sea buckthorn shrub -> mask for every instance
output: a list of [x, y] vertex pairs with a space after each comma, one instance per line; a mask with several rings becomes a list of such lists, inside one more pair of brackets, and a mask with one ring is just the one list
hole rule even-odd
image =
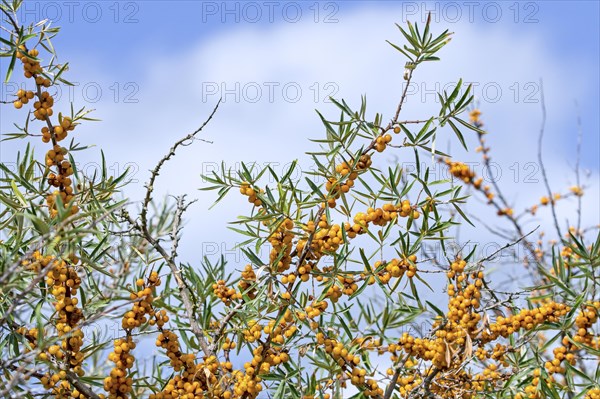
[[[238, 195], [247, 208], [235, 223], [234, 231], [246, 237], [240, 248], [248, 262], [230, 266], [222, 259], [204, 259], [195, 265], [181, 261], [178, 253], [183, 217], [190, 203], [184, 195], [160, 202], [152, 197], [162, 165], [209, 124], [219, 104], [198, 130], [177, 141], [151, 172], [140, 206], [132, 206], [118, 194], [128, 183], [125, 175], [109, 177], [104, 166], [101, 174], [90, 179], [77, 171], [78, 132], [93, 121], [87, 110], [54, 101], [53, 86], [66, 82], [67, 64], [59, 64], [51, 40], [59, 31], [45, 22], [24, 27], [17, 22], [18, 1], [2, 3], [3, 29], [10, 33], [2, 42], [2, 56], [10, 57], [7, 80], [22, 72], [24, 83], [7, 104], [22, 113], [25, 123], [17, 123], [18, 133], [3, 134], [4, 138], [31, 141], [19, 155], [17, 173], [2, 165], [0, 267], [0, 397], [123, 399], [381, 398], [600, 398], [599, 282], [600, 242], [596, 226], [561, 226], [555, 214], [557, 201], [580, 201], [587, 188], [580, 182], [561, 191], [541, 193], [539, 203], [516, 209], [497, 184], [487, 185], [467, 164], [434, 148], [438, 131], [447, 130], [466, 148], [476, 139], [485, 163], [492, 157], [480, 109], [475, 108], [470, 86], [439, 93], [439, 112], [430, 117], [408, 118], [403, 111], [407, 89], [422, 63], [438, 61], [439, 51], [451, 40], [448, 31], [433, 35], [431, 24], [398, 26], [403, 44], [389, 43], [406, 61], [398, 102], [391, 115], [368, 117], [365, 96], [357, 109], [344, 100], [331, 99], [338, 118], [333, 120], [319, 113], [325, 133], [310, 156], [315, 170], [302, 180], [293, 180], [296, 161], [280, 176], [271, 169], [243, 168], [205, 176], [204, 191], [218, 190], [217, 202], [226, 195]], [[496, 284], [490, 265], [497, 253], [487, 257], [446, 246], [459, 225], [472, 222], [467, 215], [469, 195], [482, 197], [492, 214], [503, 226], [504, 251], [520, 245], [526, 254], [513, 262], [528, 283], [510, 290]], [[450, 181], [432, 181], [428, 167], [409, 172], [389, 163], [389, 154], [416, 162], [431, 158], [431, 165], [448, 168]], [[551, 238], [525, 230], [524, 219], [550, 209], [555, 223]], [[437, 245], [442, 252], [430, 255], [427, 245]], [[276, 182], [265, 185], [265, 175]]]

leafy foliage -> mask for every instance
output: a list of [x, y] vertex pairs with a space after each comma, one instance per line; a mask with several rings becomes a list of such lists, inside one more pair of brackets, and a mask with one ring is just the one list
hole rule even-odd
[[[0, 397], [113, 398], [370, 398], [599, 398], [600, 344], [598, 336], [600, 239], [596, 228], [571, 227], [565, 237], [556, 223], [556, 241], [549, 246], [531, 239], [522, 220], [556, 201], [583, 196], [583, 187], [573, 186], [568, 194], [549, 194], [517, 216], [496, 184], [490, 188], [463, 163], [436, 149], [437, 131], [448, 128], [466, 150], [468, 137], [477, 136], [486, 163], [490, 158], [479, 110], [474, 108], [471, 86], [464, 88], [461, 79], [452, 92], [439, 93], [439, 113], [415, 120], [401, 119], [407, 88], [421, 62], [439, 61], [438, 53], [451, 39], [448, 30], [434, 37], [430, 24], [398, 26], [404, 45], [390, 44], [406, 58], [404, 85], [395, 114], [389, 120], [379, 113], [370, 121], [365, 96], [356, 110], [343, 99], [330, 99], [341, 115], [332, 121], [319, 114], [325, 137], [312, 140], [318, 148], [308, 155], [315, 165], [312, 173], [294, 181], [295, 161], [280, 176], [272, 168], [243, 165], [239, 171], [222, 169], [206, 177], [204, 191], [216, 192], [215, 204], [237, 191], [248, 199], [248, 211], [229, 225], [244, 240], [239, 246], [251, 263], [232, 273], [224, 258], [203, 260], [199, 267], [181, 262], [177, 254], [184, 213], [191, 204], [184, 194], [174, 200], [155, 201], [153, 193], [161, 167], [208, 125], [219, 104], [198, 130], [177, 141], [151, 172], [143, 202], [137, 207], [118, 197], [128, 184], [127, 175], [109, 176], [103, 156], [100, 174], [89, 178], [77, 172], [74, 156], [87, 146], [64, 139], [81, 124], [93, 121], [84, 108], [53, 117], [54, 99], [45, 89], [65, 80], [68, 64], [58, 65], [51, 39], [59, 32], [45, 21], [26, 27], [17, 24], [16, 13], [21, 1], [3, 1], [1, 8], [9, 37], [2, 40], [1, 56], [10, 58], [6, 80], [12, 79], [19, 65], [35, 88], [18, 92], [13, 103], [18, 110], [34, 102], [17, 134], [5, 135], [4, 140], [36, 138], [49, 147], [42, 163], [29, 143], [18, 156], [17, 172], [0, 163], [1, 240], [0, 245]], [[500, 251], [485, 258], [448, 247], [458, 226], [471, 220], [466, 206], [470, 193], [481, 196], [511, 229], [497, 232], [507, 243]], [[516, 263], [529, 286], [508, 292], [492, 284], [487, 266], [497, 255], [519, 247], [527, 251]], [[454, 180], [432, 180], [430, 167], [422, 166], [421, 157], [431, 157], [449, 170]], [[393, 151], [415, 161], [416, 171], [386, 164], [378, 154]], [[144, 362], [138, 354], [141, 346], [156, 346], [151, 362]]]

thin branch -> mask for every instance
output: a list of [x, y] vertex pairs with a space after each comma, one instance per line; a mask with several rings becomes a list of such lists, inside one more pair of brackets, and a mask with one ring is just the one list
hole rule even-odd
[[202, 349], [206, 356], [209, 356], [210, 352], [203, 330], [196, 319], [196, 316], [194, 311], [195, 307], [191, 298], [191, 294], [181, 274], [181, 270], [169, 254], [155, 238], [149, 233], [147, 229], [145, 230], [127, 214], [124, 216], [129, 223], [135, 228], [142, 233], [143, 236], [150, 244], [161, 256], [165, 261], [173, 274], [181, 295], [182, 301], [187, 313], [190, 323], [191, 330], [197, 338]]
[[399, 366], [397, 366], [390, 382], [384, 394], [383, 399], [390, 399], [396, 387], [397, 381], [400, 375], [401, 371], [409, 357], [410, 357], [410, 353], [409, 352]]
[[79, 377], [74, 373], [70, 371], [66, 371], [66, 376], [68, 381], [82, 394], [86, 397], [90, 399], [102, 399], [97, 394], [92, 391], [91, 387], [84, 383], [80, 381]]
[[[582, 133], [582, 129], [581, 118], [577, 101], [574, 102], [577, 108], [577, 124], [578, 128], [576, 158], [575, 172], [576, 176], [576, 184], [579, 189], [581, 187], [580, 178], [580, 161], [581, 155]], [[577, 234], [579, 234], [581, 227], [582, 203], [581, 195], [578, 195], [578, 201], [577, 216], [578, 214], [577, 223]]]
[[182, 216], [189, 206], [195, 202], [195, 200], [185, 204], [185, 199], [186, 195], [177, 198], [177, 204], [175, 216], [172, 228], [171, 237], [172, 242], [171, 257], [174, 260], [177, 256], [177, 251], [179, 244], [180, 237], [179, 236], [179, 232], [181, 229]]
[[179, 225], [178, 220], [186, 207], [180, 207], [183, 196], [178, 201], [178, 207], [176, 217], [173, 245], [170, 255], [167, 251], [160, 243], [158, 239], [153, 237], [148, 228], [147, 213], [151, 201], [155, 181], [162, 167], [175, 153], [178, 147], [184, 145], [188, 142], [193, 140], [198, 133], [209, 123], [215, 114], [222, 100], [219, 100], [210, 115], [198, 129], [175, 143], [168, 152], [157, 164], [151, 172], [151, 176], [146, 186], [146, 194], [140, 214], [141, 220], [141, 225], [135, 221], [126, 213], [123, 214], [127, 221], [135, 228], [140, 231], [143, 236], [162, 257], [172, 272], [179, 290], [183, 304], [190, 322], [190, 326], [192, 331], [196, 337], [202, 350], [206, 356], [210, 356], [211, 352], [203, 330], [197, 320], [195, 312], [195, 306], [193, 302], [191, 293], [187, 285], [182, 276], [181, 270], [175, 261], [177, 250], [178, 241], [176, 233]]
[[[95, 393], [90, 386], [86, 384], [81, 381], [78, 375], [66, 369], [66, 378], [84, 397], [90, 399], [101, 399], [100, 396]], [[38, 379], [44, 378], [44, 374], [34, 371], [35, 370], [25, 371], [23, 370], [23, 366], [19, 367], [12, 365], [8, 367], [16, 372], [20, 374], [17, 380], [26, 376], [32, 376]], [[1, 394], [4, 395], [9, 391], [2, 391]], [[7, 388], [10, 389], [10, 386]]]
[[214, 338], [213, 343], [210, 349], [214, 353], [217, 349], [218, 341], [218, 337], [222, 336], [225, 330], [228, 323], [235, 314], [237, 314], [240, 309], [244, 306], [245, 302], [240, 301], [235, 307], [231, 309], [229, 313], [224, 317], [221, 323], [219, 330], [214, 334]]
[[441, 370], [439, 367], [436, 367], [433, 372], [429, 373], [424, 381], [423, 385], [424, 393], [424, 398], [427, 398], [434, 397], [430, 389], [431, 384], [434, 379]]
[[551, 190], [542, 158], [542, 142], [545, 129], [546, 117], [546, 110], [543, 87], [543, 82], [540, 78], [540, 91], [542, 114], [542, 119], [539, 137], [538, 138], [538, 160], [547, 192], [550, 199], [550, 204], [555, 228], [557, 232], [559, 240], [562, 240], [563, 238], [556, 215], [555, 204]]
[[480, 260], [478, 262], [479, 265], [483, 264], [483, 263], [494, 259], [497, 254], [513, 246], [514, 246], [536, 231], [539, 227], [538, 225], [536, 228], [532, 230], [528, 233], [524, 235], [523, 235], [516, 240], [512, 242], [510, 242], [506, 244], [502, 247], [497, 250], [487, 257]]
[[406, 98], [408, 88], [410, 85], [411, 80], [414, 69], [409, 69], [408, 77], [407, 77], [405, 86], [404, 87], [402, 95], [399, 103], [394, 117], [392, 123], [393, 124], [397, 123], [399, 117], [404, 103]]
[[146, 186], [146, 193], [140, 216], [141, 216], [142, 229], [147, 230], [147, 218], [148, 208], [152, 198], [152, 193], [154, 189], [154, 183], [162, 167], [175, 153], [178, 147], [182, 145], [187, 145], [186, 142], [193, 140], [198, 133], [202, 131], [205, 126], [209, 123], [215, 114], [221, 102], [220, 98], [209, 117], [205, 121], [198, 129], [175, 143], [168, 152], [157, 164], [151, 172], [151, 176]]

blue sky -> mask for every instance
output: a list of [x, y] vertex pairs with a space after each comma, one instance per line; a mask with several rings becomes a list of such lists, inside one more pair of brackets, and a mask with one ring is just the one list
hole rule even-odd
[[[461, 40], [460, 27], [467, 25], [484, 34], [504, 33], [512, 36], [517, 43], [535, 38], [540, 46], [532, 50], [546, 53], [569, 64], [560, 78], [567, 82], [581, 74], [580, 66], [591, 68], [586, 83], [589, 89], [587, 98], [577, 98], [569, 91], [561, 94], [572, 102], [578, 99], [587, 137], [583, 160], [591, 167], [598, 167], [597, 153], [599, 121], [597, 110], [600, 103], [598, 92], [599, 36], [599, 1], [489, 2], [406, 2], [385, 1], [305, 2], [139, 1], [105, 2], [50, 2], [26, 1], [20, 18], [27, 23], [45, 17], [53, 17], [64, 32], [55, 40], [61, 59], [72, 61], [73, 73], [93, 79], [84, 69], [98, 69], [116, 82], [138, 82], [154, 61], [177, 54], [177, 62], [185, 62], [190, 49], [214, 42], [218, 38], [236, 31], [261, 31], [266, 35], [279, 29], [296, 25], [307, 33], [326, 26], [325, 32], [335, 32], [338, 27], [346, 28], [350, 22], [348, 15], [372, 12], [380, 12], [390, 16], [389, 20], [402, 22], [408, 19], [422, 20], [430, 9], [439, 28], [448, 28], [457, 32], [454, 40]], [[498, 65], [482, 65], [496, 76], [509, 75], [512, 71], [523, 67], [521, 60], [511, 58], [511, 54], [504, 54], [507, 69], [500, 70]], [[374, 39], [378, 45], [386, 38], [393, 39], [394, 31], [389, 27], [387, 36]], [[367, 33], [370, 27], [359, 23], [354, 29]], [[575, 108], [560, 110], [574, 117]], [[473, 49], [472, 57], [476, 57], [482, 49]], [[139, 97], [143, 100], [144, 87], [140, 87]], [[536, 78], [545, 78], [542, 68]], [[6, 96], [10, 89], [6, 87], [2, 94]], [[222, 51], [237, 51], [234, 47]], [[560, 135], [567, 141], [569, 135]], [[551, 111], [554, 104], [547, 103]], [[307, 51], [301, 48], [297, 52]]]
[[[221, 221], [233, 219], [228, 207], [240, 205], [240, 198], [232, 198], [210, 212], [205, 211], [215, 197], [195, 191], [203, 185], [199, 175], [219, 167], [221, 161], [235, 168], [240, 160], [277, 163], [280, 168], [292, 159], [306, 160], [302, 153], [316, 149], [307, 139], [320, 137], [323, 131], [313, 109], [317, 108], [330, 117], [338, 113], [325, 99], [329, 93], [357, 105], [361, 94], [367, 93], [371, 115], [378, 111], [388, 117], [394, 112], [401, 88], [404, 59], [385, 43], [385, 38], [400, 44], [403, 40], [393, 22], [422, 21], [429, 10], [433, 10], [434, 32], [449, 29], [455, 33], [453, 41], [441, 53], [442, 61], [421, 67], [417, 72], [405, 110], [407, 118], [420, 117], [436, 110], [434, 90], [450, 86], [460, 78], [474, 84], [498, 167], [512, 200], [521, 204], [533, 204], [543, 193], [535, 152], [541, 117], [539, 79], [543, 79], [548, 117], [544, 147], [546, 164], [559, 192], [575, 182], [572, 171], [577, 130], [577, 116], [581, 114], [583, 139], [582, 166], [588, 170], [590, 223], [598, 223], [599, 120], [599, 1], [489, 2], [397, 2], [393, 1], [295, 2], [206, 2], [182, 1], [26, 2], [20, 18], [27, 22], [53, 16], [62, 30], [54, 42], [60, 61], [70, 61], [69, 78], [80, 85], [62, 95], [65, 109], [70, 97], [76, 105], [94, 108], [102, 122], [88, 124], [76, 133], [82, 143], [99, 145], [79, 158], [92, 171], [99, 158], [99, 148], [103, 148], [114, 172], [123, 171], [125, 165], [132, 166], [137, 181], [125, 194], [139, 200], [148, 171], [174, 140], [194, 129], [203, 121], [221, 94], [226, 97], [221, 109], [203, 136], [214, 144], [197, 143], [193, 148], [186, 148], [165, 170], [159, 194], [188, 192], [201, 200], [190, 213], [189, 229], [198, 233], [206, 221], [218, 227], [213, 236], [220, 247], [235, 239]], [[13, 121], [21, 121], [22, 115], [5, 106], [0, 109], [2, 133], [11, 132]], [[477, 154], [461, 152], [448, 131], [440, 144], [464, 160], [478, 160]], [[197, 242], [190, 238], [182, 242], [182, 253], [191, 261], [198, 259]], [[1, 143], [0, 154], [3, 162], [12, 162], [18, 142]], [[2, 99], [14, 92], [15, 86], [3, 86]], [[1, 59], [0, 69], [6, 70], [6, 59]], [[474, 136], [468, 142], [475, 147]]]

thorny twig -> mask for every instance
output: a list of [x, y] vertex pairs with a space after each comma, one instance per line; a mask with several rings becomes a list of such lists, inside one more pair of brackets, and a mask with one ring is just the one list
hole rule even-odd
[[[178, 240], [176, 237], [179, 221], [175, 221], [175, 229], [173, 247], [170, 253], [162, 246], [157, 238], [153, 237], [149, 230], [147, 216], [155, 181], [162, 167], [175, 153], [178, 148], [194, 139], [197, 134], [211, 121], [217, 110], [220, 104], [221, 100], [219, 100], [210, 114], [203, 124], [195, 131], [176, 142], [169, 151], [157, 164], [151, 172], [151, 176], [146, 186], [146, 193], [140, 214], [141, 224], [134, 220], [128, 214], [124, 214], [125, 218], [133, 227], [139, 231], [150, 244], [162, 257], [172, 272], [179, 290], [183, 304], [190, 322], [190, 326], [192, 331], [198, 340], [200, 346], [206, 356], [210, 356], [211, 350], [206, 339], [204, 331], [198, 322], [194, 304], [191, 292], [182, 276], [181, 269], [177, 264], [174, 257], [177, 253]], [[180, 218], [186, 207], [178, 207], [176, 218]], [[184, 199], [182, 196], [178, 204]]]
[[543, 87], [543, 82], [540, 78], [540, 100], [542, 111], [542, 119], [540, 131], [538, 138], [538, 149], [537, 154], [539, 165], [541, 170], [543, 179], [548, 195], [550, 199], [551, 210], [553, 218], [555, 228], [559, 239], [562, 240], [563, 238], [557, 218], [556, 214], [555, 205], [555, 200], [554, 202], [552, 191], [550, 187], [545, 168], [543, 163], [542, 154], [542, 142], [544, 134], [545, 129], [546, 117], [546, 110]]

